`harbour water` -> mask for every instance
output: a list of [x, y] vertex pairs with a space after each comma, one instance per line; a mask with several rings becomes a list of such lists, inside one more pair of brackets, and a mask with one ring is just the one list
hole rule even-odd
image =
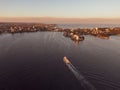
[[71, 62], [82, 75], [98, 90], [120, 90], [120, 69], [119, 71], [120, 65], [120, 37], [118, 36], [111, 36], [109, 40], [105, 40], [95, 37], [87, 35], [85, 36], [85, 40], [76, 44], [70, 39], [64, 37], [62, 32], [36, 32], [32, 33], [2, 34], [0, 36], [0, 90], [79, 90], [82, 88], [81, 87], [77, 80], [74, 76], [66, 66], [63, 61], [63, 56], [67, 56]]
[[58, 24], [59, 27], [66, 28], [93, 28], [100, 27], [98, 28], [110, 27], [111, 28], [116, 27], [120, 27], [120, 24]]

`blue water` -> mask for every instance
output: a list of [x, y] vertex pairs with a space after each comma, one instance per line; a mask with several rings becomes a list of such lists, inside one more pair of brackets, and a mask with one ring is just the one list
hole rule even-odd
[[82, 88], [81, 87], [77, 80], [74, 76], [69, 70], [66, 66], [63, 61], [63, 57], [66, 56], [70, 59], [71, 63], [78, 69], [89, 82], [97, 88], [97, 90], [120, 90], [120, 72], [119, 67], [120, 69], [120, 37], [118, 36], [111, 36], [109, 40], [104, 40], [96, 37], [90, 36], [89, 35], [85, 36], [85, 40], [81, 42], [78, 44], [74, 43], [71, 39], [63, 37], [63, 33], [53, 32], [34, 32], [36, 33], [8, 34], [4, 34], [0, 35], [0, 86], [0, 90], [79, 90]]

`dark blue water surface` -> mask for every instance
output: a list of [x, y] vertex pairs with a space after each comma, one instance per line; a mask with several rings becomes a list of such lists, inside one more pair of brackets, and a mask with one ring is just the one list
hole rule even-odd
[[55, 32], [35, 32], [37, 33], [33, 33], [11, 34], [4, 34], [0, 35], [0, 90], [78, 90], [82, 90], [80, 85], [77, 80], [64, 63], [63, 61], [63, 57], [66, 56], [70, 59], [71, 63], [80, 71], [87, 80], [97, 88], [97, 90], [120, 90], [120, 37], [118, 36], [111, 36], [109, 40], [105, 40], [91, 36], [85, 36], [85, 40], [79, 43], [80, 44], [75, 44], [72, 40], [63, 36], [63, 33]]

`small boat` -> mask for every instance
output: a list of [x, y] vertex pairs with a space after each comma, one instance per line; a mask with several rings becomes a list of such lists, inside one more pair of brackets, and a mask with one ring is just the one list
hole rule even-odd
[[86, 79], [79, 71], [75, 68], [66, 56], [62, 58], [64, 59], [63, 60], [66, 65], [68, 68], [73, 74], [76, 78], [80, 84], [84, 89], [85, 90], [96, 90], [96, 88], [87, 80]]

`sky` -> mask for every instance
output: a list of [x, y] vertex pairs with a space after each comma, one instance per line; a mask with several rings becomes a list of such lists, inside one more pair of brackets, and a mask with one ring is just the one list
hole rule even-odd
[[[41, 19], [39, 18], [43, 17], [45, 20], [45, 16], [48, 20], [48, 18], [56, 18], [58, 21], [58, 18], [66, 19], [77, 18], [80, 20], [83, 19], [87, 19], [85, 20], [91, 19], [91, 18], [95, 20], [95, 19], [98, 20], [98, 18], [105, 19], [116, 19], [116, 20], [120, 18], [120, 0], [0, 0], [0, 21], [8, 20], [8, 21], [12, 19], [17, 20], [19, 21], [21, 17], [23, 19], [27, 18], [26, 20], [30, 19], [31, 17], [34, 21], [37, 18]], [[19, 20], [18, 19], [19, 17]]]

